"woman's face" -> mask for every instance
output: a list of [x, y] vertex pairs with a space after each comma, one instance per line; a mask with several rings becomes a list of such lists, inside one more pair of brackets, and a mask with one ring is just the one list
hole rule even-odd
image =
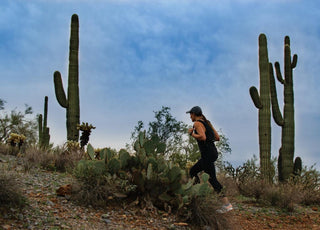
[[196, 119], [194, 118], [196, 118], [195, 114], [191, 113], [190, 114], [190, 118], [192, 121], [193, 123]]

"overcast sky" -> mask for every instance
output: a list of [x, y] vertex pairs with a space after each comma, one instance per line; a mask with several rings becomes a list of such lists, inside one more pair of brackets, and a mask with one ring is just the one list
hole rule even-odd
[[[65, 89], [67, 85], [70, 27], [71, 14], [79, 14], [80, 28], [79, 73], [81, 122], [88, 122], [97, 127], [89, 138], [94, 147], [111, 147], [119, 149], [129, 142], [131, 132], [139, 119], [147, 123], [153, 120], [155, 111], [160, 110], [162, 106], [169, 106], [174, 117], [191, 125], [189, 117], [185, 112], [195, 105], [200, 105], [208, 119], [229, 138], [232, 153], [225, 158], [236, 166], [259, 153], [258, 136], [258, 112], [249, 96], [249, 87], [254, 86], [259, 87], [258, 52], [258, 35], [265, 32], [268, 40], [269, 61], [274, 62], [279, 61], [283, 69], [283, 42], [286, 35], [290, 36], [292, 54], [298, 54], [298, 63], [293, 73], [294, 81], [296, 134], [295, 139], [295, 155], [300, 156], [305, 164], [311, 167], [315, 162], [320, 169], [320, 108], [319, 104], [320, 86], [320, 0], [272, 0], [266, 1], [240, 0], [236, 1], [220, 0], [151, 0], [108, 0], [104, 1], [54, 0], [49, 1], [39, 0], [0, 0], [0, 98], [6, 100], [6, 110], [14, 109], [23, 110], [25, 103], [31, 106], [36, 114], [43, 113], [44, 96], [49, 96], [49, 106], [48, 125], [50, 129], [51, 141], [58, 145], [62, 144], [66, 138], [65, 117], [65, 109], [58, 104], [54, 93], [53, 74], [56, 69], [61, 72]], [[277, 157], [281, 142], [281, 129], [272, 121], [272, 155]], [[277, 82], [278, 95], [281, 111], [283, 106], [283, 87]]]

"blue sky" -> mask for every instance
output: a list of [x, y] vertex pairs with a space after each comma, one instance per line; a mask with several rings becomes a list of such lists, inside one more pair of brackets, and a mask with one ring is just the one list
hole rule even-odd
[[[290, 36], [292, 53], [298, 54], [298, 63], [294, 73], [295, 110], [296, 132], [295, 155], [302, 157], [303, 162], [309, 166], [315, 163], [320, 169], [320, 156], [318, 146], [320, 138], [319, 74], [320, 70], [320, 2], [316, 0], [301, 1], [295, 0], [276, 0], [264, 1], [242, 0], [236, 1], [204, 0], [200, 1], [182, 0], [145, 1], [139, 0], [96, 1], [56, 0], [49, 1], [37, 0], [1, 0], [0, 5], [0, 98], [7, 100], [6, 109], [23, 109], [25, 103], [33, 107], [35, 113], [42, 113], [44, 96], [49, 96], [49, 107], [48, 124], [50, 128], [51, 140], [56, 144], [62, 144], [66, 137], [65, 122], [65, 111], [56, 101], [53, 84], [53, 74], [56, 69], [61, 72], [65, 88], [67, 87], [68, 57], [71, 15], [75, 13], [79, 15], [80, 27], [80, 95], [81, 121], [91, 123], [97, 127], [92, 133], [89, 141], [96, 147], [113, 147], [119, 149], [129, 142], [131, 132], [139, 119], [147, 123], [153, 119], [154, 113], [163, 106], [169, 106], [173, 115], [179, 120], [191, 124], [189, 117], [185, 112], [195, 105], [200, 105], [208, 119], [229, 138], [232, 154], [225, 157], [236, 166], [259, 152], [258, 139], [258, 111], [254, 106], [249, 95], [249, 88], [253, 85], [259, 87], [258, 60], [258, 35], [265, 32], [268, 40], [269, 60], [274, 63], [279, 60], [281, 67], [283, 62], [283, 40], [286, 35]], [[277, 157], [280, 146], [281, 129], [272, 122], [272, 154]], [[282, 87], [277, 84], [280, 108], [283, 108]]]

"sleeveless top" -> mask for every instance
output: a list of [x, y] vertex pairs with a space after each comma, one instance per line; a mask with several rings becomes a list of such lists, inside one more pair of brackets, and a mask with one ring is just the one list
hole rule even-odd
[[[215, 136], [213, 131], [211, 127], [205, 121], [201, 120], [197, 120], [197, 121], [202, 123], [207, 131], [205, 131], [206, 139], [205, 141], [199, 140], [197, 140], [200, 152], [201, 152], [201, 158], [202, 158], [207, 161], [215, 161], [218, 157], [218, 153], [216, 147], [214, 143], [215, 139]], [[198, 134], [196, 131], [195, 129], [195, 133]]]

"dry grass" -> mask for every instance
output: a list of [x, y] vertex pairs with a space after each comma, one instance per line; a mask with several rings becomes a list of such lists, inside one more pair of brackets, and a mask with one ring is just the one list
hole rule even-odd
[[59, 148], [59, 147], [54, 150], [55, 162], [55, 168], [59, 171], [65, 171], [72, 172], [76, 165], [78, 161], [82, 159], [84, 154], [85, 153], [81, 150], [77, 149], [69, 149], [65, 147]]
[[224, 190], [224, 194], [228, 197], [235, 197], [239, 195], [240, 194], [239, 189], [237, 185], [235, 180], [231, 177], [226, 175], [227, 174], [218, 174], [217, 178], [218, 180], [222, 185]]
[[4, 155], [9, 155], [10, 153], [10, 149], [9, 145], [0, 143], [0, 153]]
[[[239, 193], [244, 196], [254, 198], [258, 202], [265, 205], [269, 206], [269, 205], [277, 207], [286, 211], [291, 212], [295, 211], [295, 207], [298, 205], [320, 205], [320, 173], [312, 169], [305, 169], [300, 176], [293, 177], [285, 183], [269, 183], [262, 180], [257, 177], [247, 177], [240, 181], [236, 179], [233, 181], [237, 184]], [[231, 188], [235, 189], [231, 182]], [[236, 191], [232, 194], [235, 195]]]
[[83, 153], [79, 150], [71, 150], [71, 151], [64, 147], [56, 147], [55, 149], [49, 150], [41, 149], [37, 147], [33, 146], [28, 148], [23, 156], [23, 165], [26, 171], [30, 170], [33, 167], [41, 167], [48, 170], [55, 170], [63, 172], [67, 171], [71, 173], [74, 167], [76, 163], [82, 158]]
[[26, 199], [21, 195], [22, 193], [19, 188], [13, 175], [9, 174], [9, 176], [4, 170], [0, 170], [0, 203], [1, 211], [6, 210], [10, 208], [22, 208], [25, 204]]
[[193, 227], [192, 229], [210, 229], [221, 230], [228, 229], [232, 230], [233, 229], [237, 229], [237, 226], [232, 225], [232, 221], [231, 221], [233, 213], [231, 212], [224, 214], [220, 214], [215, 211], [221, 207], [221, 202], [215, 197], [210, 196], [208, 197], [194, 197], [191, 202], [190, 206], [187, 208], [190, 210], [189, 215], [187, 222], [191, 223]]

